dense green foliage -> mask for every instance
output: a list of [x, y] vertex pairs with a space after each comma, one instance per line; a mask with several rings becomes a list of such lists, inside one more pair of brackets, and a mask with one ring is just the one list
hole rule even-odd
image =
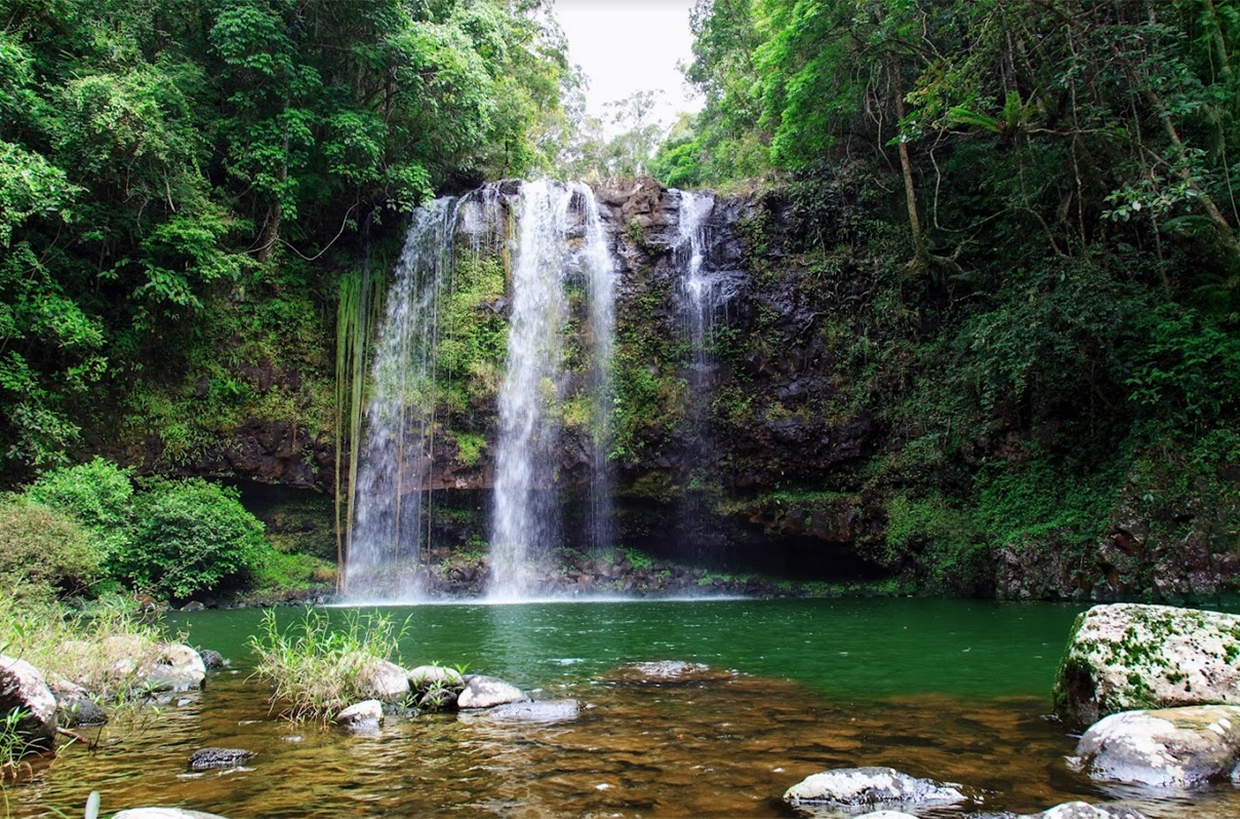
[[[314, 289], [335, 296], [336, 287], [321, 282], [337, 249], [351, 249], [363, 226], [408, 210], [439, 189], [547, 167], [564, 129], [558, 94], [566, 69], [560, 36], [536, 17], [538, 3], [527, 0], [383, 0], [344, 4], [328, 0], [148, 0], [140, 3], [85, 0], [13, 0], [0, 5], [0, 377], [0, 479], [12, 480], [62, 462], [86, 426], [117, 432], [113, 395], [127, 397], [122, 414], [152, 418], [120, 430], [136, 439], [159, 436], [164, 464], [187, 461], [247, 415], [296, 423], [307, 407], [326, 407], [330, 372], [304, 338], [324, 335]], [[304, 384], [270, 372], [273, 362], [311, 365]], [[293, 263], [322, 258], [318, 267]]]
[[317, 558], [280, 554], [264, 538], [264, 526], [240, 504], [237, 491], [199, 479], [141, 479], [136, 491], [129, 472], [98, 457], [90, 463], [53, 469], [3, 506], [5, 554], [0, 576], [23, 575], [38, 589], [66, 593], [119, 584], [138, 592], [185, 599], [197, 592], [218, 590], [248, 580], [263, 588], [277, 588], [290, 582], [303, 583], [324, 565]]
[[[759, 264], [758, 275], [796, 280], [822, 345], [838, 365], [838, 396], [815, 412], [842, 420], [864, 412], [880, 420], [898, 444], [854, 474], [824, 476], [826, 488], [886, 495], [886, 535], [870, 549], [880, 561], [914, 561], [959, 582], [959, 565], [1010, 543], [1073, 549], [1100, 537], [1123, 491], [1140, 499], [1130, 512], [1158, 521], [1191, 496], [1220, 498], [1235, 491], [1218, 470], [1236, 462], [1234, 419], [1240, 406], [1240, 190], [1240, 13], [1233, 5], [1205, 0], [1112, 3], [1093, 0], [986, 0], [982, 2], [701, 0], [693, 13], [695, 59], [685, 72], [708, 100], [691, 127], [660, 147], [657, 175], [671, 185], [771, 186], [788, 196], [793, 256], [778, 269]], [[737, 360], [766, 359], [793, 340], [761, 318]], [[744, 385], [733, 385], [727, 411], [740, 430], [784, 410], [762, 400], [747, 405]], [[748, 246], [759, 253], [774, 234], [755, 221]]]

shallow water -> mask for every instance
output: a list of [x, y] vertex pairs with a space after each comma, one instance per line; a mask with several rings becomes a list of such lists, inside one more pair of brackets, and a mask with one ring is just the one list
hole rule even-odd
[[[234, 662], [230, 671], [212, 673], [207, 688], [103, 731], [97, 751], [69, 746], [31, 782], [8, 790], [12, 816], [79, 815], [91, 789], [101, 791], [105, 813], [136, 805], [179, 805], [242, 819], [266, 817], [413, 816], [597, 817], [794, 816], [779, 798], [785, 789], [811, 773], [833, 767], [887, 764], [911, 774], [959, 782], [978, 790], [985, 811], [1033, 812], [1070, 799], [1101, 801], [1112, 797], [1067, 767], [1075, 740], [1047, 715], [1054, 669], [1078, 606], [920, 600], [774, 601], [735, 600], [420, 606], [385, 610], [411, 624], [401, 652], [404, 664], [469, 662], [470, 670], [503, 677], [542, 699], [573, 697], [583, 706], [576, 721], [545, 725], [506, 725], [481, 714], [392, 719], [368, 736], [288, 722], [269, 715], [262, 685], [250, 677], [245, 642], [261, 615], [254, 610], [175, 615], [174, 626], [187, 630], [191, 642], [220, 650]], [[1165, 799], [1140, 803], [1150, 817], [1240, 817], [1236, 791], [1228, 786], [1185, 802]], [[708, 664], [714, 680], [640, 685], [618, 670], [628, 663], [673, 659]], [[257, 753], [244, 769], [191, 774], [185, 764], [192, 751], [205, 746], [241, 747]], [[281, 619], [294, 620], [300, 613], [283, 609]]]

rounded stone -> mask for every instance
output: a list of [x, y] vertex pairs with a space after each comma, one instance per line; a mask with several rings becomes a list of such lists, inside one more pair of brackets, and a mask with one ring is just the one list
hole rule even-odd
[[476, 675], [467, 678], [465, 686], [458, 698], [458, 707], [462, 709], [471, 709], [488, 708], [509, 703], [524, 701], [528, 699], [524, 693], [514, 686], [500, 679], [488, 676]]
[[784, 799], [792, 805], [821, 804], [855, 807], [886, 804], [896, 804], [904, 806], [951, 803], [963, 801], [967, 798], [956, 786], [913, 777], [888, 767], [864, 767], [835, 769], [811, 775], [785, 792]]

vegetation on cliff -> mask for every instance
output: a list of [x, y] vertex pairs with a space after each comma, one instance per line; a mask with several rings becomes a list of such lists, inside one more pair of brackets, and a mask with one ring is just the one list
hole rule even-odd
[[[686, 73], [708, 100], [692, 130], [660, 148], [659, 175], [671, 185], [775, 186], [755, 218], [751, 251], [779, 250], [758, 272], [796, 282], [812, 321], [797, 332], [818, 338], [838, 391], [830, 406], [795, 411], [875, 417], [891, 443], [853, 475], [834, 473], [799, 489], [881, 492], [886, 524], [871, 546], [877, 558], [957, 585], [1005, 546], [1059, 552], [1083, 574], [1119, 573], [1131, 590], [1151, 588], [1150, 580], [1083, 557], [1083, 545], [1117, 535], [1151, 559], [1159, 540], [1188, 544], [1197, 520], [1229, 521], [1202, 536], [1206, 564], [1234, 547], [1240, 441], [1233, 424], [1240, 401], [1240, 267], [1237, 141], [1240, 136], [1240, 13], [1212, 0], [1112, 3], [1078, 0], [933, 3], [833, 2], [701, 1], [694, 12], [695, 60]], [[771, 332], [751, 338], [743, 356], [777, 354], [797, 341], [770, 321]], [[765, 420], [740, 411], [745, 426]], [[769, 230], [786, 214], [789, 230]]]

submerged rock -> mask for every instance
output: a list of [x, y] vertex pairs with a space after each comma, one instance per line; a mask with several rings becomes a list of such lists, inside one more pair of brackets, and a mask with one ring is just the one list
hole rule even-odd
[[1240, 760], [1240, 707], [1216, 705], [1117, 713], [1107, 717], [1089, 728], [1079, 741], [1074, 764], [1094, 779], [1161, 788], [1191, 789], [1229, 778]]
[[731, 679], [734, 675], [730, 671], [718, 669], [702, 664], [683, 661], [668, 660], [653, 662], [637, 662], [618, 668], [613, 677], [617, 682], [632, 684], [667, 684], [688, 683]]
[[783, 799], [794, 806], [811, 805], [826, 805], [846, 807], [861, 807], [886, 804], [905, 806], [952, 804], [968, 799], [956, 786], [910, 776], [888, 767], [839, 768], [815, 774], [786, 790]]
[[254, 756], [253, 752], [243, 749], [208, 747], [194, 752], [189, 759], [189, 767], [194, 770], [204, 770], [212, 768], [221, 768], [234, 767]]
[[1217, 703], [1240, 704], [1240, 615], [1141, 604], [1097, 605], [1078, 617], [1059, 667], [1054, 691], [1055, 711], [1070, 723], [1087, 726], [1108, 715], [1131, 710]]
[[1027, 819], [1145, 819], [1144, 815], [1129, 807], [1124, 805], [1090, 804], [1078, 801], [1059, 805], [1032, 816]]
[[578, 717], [580, 709], [577, 701], [572, 699], [562, 700], [542, 700], [506, 703], [479, 714], [461, 714], [464, 719], [480, 719], [505, 723], [548, 724], [560, 723], [573, 721]]
[[378, 728], [383, 720], [382, 703], [375, 699], [371, 699], [348, 706], [337, 714], [335, 718], [336, 723], [354, 730], [364, 730]]
[[467, 677], [465, 686], [457, 700], [458, 708], [465, 709], [489, 708], [508, 703], [525, 701], [529, 698], [516, 687], [498, 678], [480, 675]]
[[25, 660], [0, 655], [0, 719], [19, 709], [23, 715], [16, 723], [16, 730], [30, 751], [49, 751], [53, 749], [57, 725], [57, 702], [41, 672]]

